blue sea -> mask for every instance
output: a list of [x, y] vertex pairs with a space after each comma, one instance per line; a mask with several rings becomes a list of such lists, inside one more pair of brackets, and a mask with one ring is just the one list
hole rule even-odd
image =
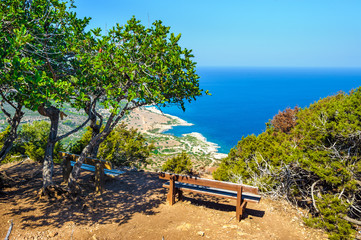
[[211, 142], [218, 144], [220, 153], [228, 153], [231, 148], [235, 146], [242, 137], [253, 134], [257, 135], [264, 131], [267, 123], [274, 115], [288, 107], [293, 108], [297, 106], [304, 108], [324, 97], [336, 94], [340, 91], [348, 92], [352, 89], [358, 88], [361, 84], [361, 69], [351, 68], [338, 69], [330, 68], [269, 68], [199, 67], [197, 72], [200, 77], [200, 87], [205, 90], [209, 90], [212, 96], [203, 96], [186, 106], [185, 112], [175, 106], [162, 108], [163, 112], [180, 117], [194, 126], [178, 126], [166, 132], [178, 136], [186, 133], [199, 132]]

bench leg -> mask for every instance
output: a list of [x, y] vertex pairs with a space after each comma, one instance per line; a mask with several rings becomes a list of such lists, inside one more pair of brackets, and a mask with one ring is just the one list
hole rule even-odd
[[175, 182], [173, 178], [170, 179], [170, 184], [169, 191], [167, 197], [168, 202], [171, 206], [172, 205], [175, 203], [175, 195], [176, 191], [175, 186]]
[[178, 201], [182, 201], [183, 199], [183, 191], [178, 189]]
[[70, 158], [67, 158], [69, 157], [63, 155], [63, 161], [62, 165], [63, 171], [63, 182], [66, 183], [68, 182], [68, 179], [72, 170], [72, 168]]
[[242, 216], [244, 212], [245, 208], [247, 204], [247, 202], [242, 200], [242, 188], [240, 185], [237, 191], [237, 195], [236, 210], [236, 217], [237, 221], [241, 221]]
[[95, 190], [96, 192], [101, 194], [103, 192], [104, 188], [104, 170], [103, 166], [99, 163], [95, 165]]

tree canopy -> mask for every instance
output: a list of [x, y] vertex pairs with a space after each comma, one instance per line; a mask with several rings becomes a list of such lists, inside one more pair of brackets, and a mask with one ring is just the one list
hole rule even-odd
[[[71, 10], [74, 6], [72, 1], [68, 2], [60, 0], [5, 0], [0, 3], [0, 25], [1, 29], [0, 42], [1, 58], [0, 69], [1, 107], [5, 101], [19, 111], [18, 115], [8, 116], [9, 122], [16, 122], [11, 131], [16, 135], [17, 127], [22, 115], [21, 109], [24, 106], [50, 119], [48, 139], [44, 152], [43, 183], [44, 191], [52, 184], [54, 146], [58, 141], [83, 127], [91, 119], [93, 130], [92, 138], [84, 149], [80, 159], [75, 166], [69, 181], [69, 186], [78, 175], [82, 159], [103, 142], [127, 112], [137, 107], [149, 105], [165, 106], [171, 104], [177, 105], [184, 110], [185, 102], [190, 102], [202, 95], [191, 50], [180, 48], [179, 43], [180, 36], [170, 32], [170, 27], [164, 26], [161, 21], [156, 21], [147, 29], [134, 17], [122, 26], [118, 24], [105, 34], [99, 29], [85, 31], [89, 18], [80, 19]], [[64, 116], [60, 108], [66, 103], [77, 109], [83, 109], [90, 117], [80, 126], [65, 134], [58, 136], [59, 122]], [[110, 111], [110, 115], [102, 127], [104, 116], [95, 109], [97, 104]]]
[[[196, 63], [192, 61], [193, 56], [191, 50], [183, 49], [178, 44], [181, 34], [176, 36], [170, 32], [170, 28], [162, 25], [161, 21], [155, 21], [149, 29], [145, 27], [134, 17], [123, 26], [117, 25], [109, 30], [108, 34], [103, 36], [100, 29], [92, 30], [92, 34], [88, 34], [86, 42], [79, 44], [77, 57], [81, 63], [82, 76], [79, 76], [78, 81], [84, 81], [90, 79], [87, 91], [82, 93], [90, 99], [97, 98], [99, 103], [111, 112], [103, 129], [93, 136], [90, 142], [83, 150], [82, 156], [75, 166], [69, 180], [70, 187], [79, 174], [82, 159], [90, 153], [103, 142], [127, 112], [140, 106], [153, 105], [165, 106], [173, 103], [184, 109], [184, 103], [191, 101], [202, 95], [202, 91], [199, 87], [199, 78], [196, 72]], [[93, 114], [102, 119], [104, 118], [92, 108]]]

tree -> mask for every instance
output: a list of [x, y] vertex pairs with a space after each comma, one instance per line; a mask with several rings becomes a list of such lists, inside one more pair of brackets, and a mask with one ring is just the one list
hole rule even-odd
[[281, 111], [276, 115], [274, 117], [271, 122], [271, 123], [277, 131], [281, 131], [285, 133], [289, 133], [291, 129], [295, 127], [296, 123], [296, 115], [299, 110], [299, 109], [296, 105], [295, 109], [288, 108], [281, 112]]
[[[27, 45], [32, 39], [31, 35], [28, 34], [25, 27], [17, 20], [19, 17], [18, 8], [20, 3], [15, 1], [2, 1], [0, 4], [0, 83], [0, 106], [2, 111], [5, 115], [10, 128], [5, 137], [0, 152], [0, 161], [3, 161], [10, 150], [14, 141], [17, 137], [17, 129], [24, 114], [22, 111], [24, 104], [24, 99], [22, 95], [18, 93], [16, 89], [12, 85], [12, 81], [16, 79], [25, 78], [31, 81], [36, 81], [38, 74], [29, 74], [29, 72], [35, 73], [34, 65], [36, 65], [33, 60], [22, 54]], [[13, 113], [4, 107], [5, 103], [13, 112]]]
[[167, 160], [162, 167], [162, 171], [174, 173], [179, 174], [192, 174], [192, 163], [188, 155], [184, 152], [182, 152], [182, 153], [178, 155]]
[[[87, 18], [79, 19], [70, 10], [73, 6], [72, 2], [68, 3], [60, 0], [35, 0], [31, 1], [11, 0], [5, 0], [0, 3], [3, 12], [2, 25], [8, 31], [2, 32], [2, 73], [1, 85], [6, 87], [16, 94], [11, 95], [11, 100], [24, 105], [33, 111], [37, 111], [42, 115], [48, 117], [50, 121], [50, 129], [46, 146], [43, 167], [43, 191], [53, 184], [52, 178], [53, 170], [53, 156], [55, 144], [59, 141], [82, 128], [88, 120], [80, 126], [61, 136], [58, 136], [58, 127], [59, 121], [64, 115], [59, 109], [66, 101], [78, 109], [83, 108], [90, 99], [83, 99], [82, 89], [86, 87], [86, 82], [77, 82], [75, 77], [75, 67], [79, 64], [74, 55], [75, 43], [83, 40], [85, 26], [90, 22]], [[12, 50], [15, 54], [9, 54]]]
[[133, 17], [122, 27], [118, 24], [105, 36], [100, 36], [100, 29], [93, 30], [94, 38], [89, 38], [88, 42], [78, 47], [80, 50], [77, 56], [82, 61], [83, 76], [91, 76], [93, 85], [94, 91], [93, 96], [99, 96], [99, 103], [111, 111], [103, 130], [91, 138], [88, 145], [84, 148], [80, 157], [75, 165], [69, 178], [68, 185], [72, 191], [76, 190], [76, 180], [80, 173], [80, 169], [85, 157], [89, 155], [93, 149], [103, 142], [127, 112], [138, 107], [153, 104], [164, 106], [171, 104], [176, 104], [184, 110], [185, 101], [191, 102], [198, 96], [202, 95], [202, 91], [199, 87], [198, 76], [195, 71], [196, 64], [191, 60], [193, 56], [190, 50], [182, 49], [178, 44], [181, 35], [176, 36], [169, 32], [169, 27], [163, 26], [161, 21], [154, 22], [151, 28], [146, 28], [137, 20]]

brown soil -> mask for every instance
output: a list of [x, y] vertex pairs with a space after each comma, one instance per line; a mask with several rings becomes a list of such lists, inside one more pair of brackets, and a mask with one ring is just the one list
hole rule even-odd
[[[291, 207], [285, 203], [270, 200], [263, 197], [260, 204], [249, 204], [241, 222], [237, 222], [235, 218], [235, 208], [229, 201], [200, 195], [185, 194], [184, 202], [178, 202], [172, 206], [166, 205], [166, 190], [162, 188], [163, 181], [159, 180], [156, 173], [146, 172], [129, 172], [115, 179], [107, 179], [106, 184], [106, 191], [101, 195], [93, 194], [93, 178], [91, 173], [83, 173], [80, 183], [85, 191], [81, 198], [71, 200], [60, 198], [45, 201], [37, 198], [37, 192], [41, 186], [41, 165], [28, 160], [23, 162], [13, 163], [0, 166], [0, 171], [4, 173], [9, 177], [7, 186], [0, 194], [0, 239], [4, 239], [12, 219], [14, 226], [9, 239], [155, 239], [159, 240], [196, 239], [324, 239], [328, 238], [322, 231], [308, 228], [303, 225], [301, 218], [302, 212]], [[61, 182], [61, 171], [60, 166], [56, 166], [54, 175], [57, 183]]]

